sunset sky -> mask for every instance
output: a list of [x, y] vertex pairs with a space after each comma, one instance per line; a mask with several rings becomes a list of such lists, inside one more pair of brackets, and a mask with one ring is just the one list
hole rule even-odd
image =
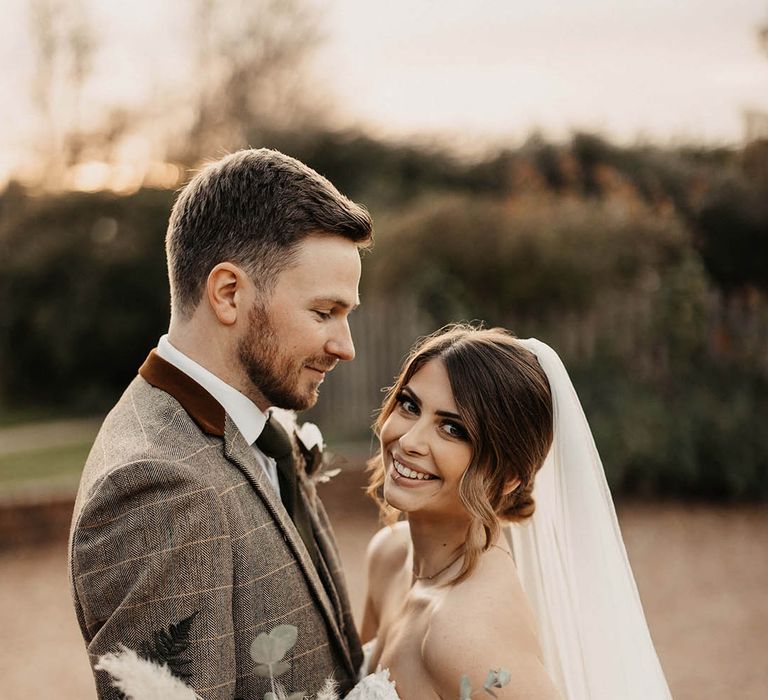
[[[517, 144], [536, 128], [549, 138], [563, 139], [574, 129], [597, 130], [617, 140], [739, 142], [743, 133], [742, 111], [746, 108], [768, 108], [768, 56], [760, 50], [756, 28], [768, 22], [768, 2], [761, 0], [598, 0], [515, 2], [508, 0], [389, 0], [385, 3], [365, 0], [307, 0], [318, 10], [325, 39], [311, 61], [312, 80], [340, 126], [363, 125], [384, 136], [440, 135], [463, 149], [497, 139]], [[191, 81], [183, 40], [187, 4], [179, 0], [118, 2], [114, 0], [82, 0], [99, 34], [99, 47], [84, 109], [95, 113], [119, 102], [150, 101], [171, 85], [181, 92]], [[29, 90], [32, 62], [28, 33], [28, 1], [4, 0], [0, 5], [0, 105], [0, 171], [6, 172], [28, 158], [35, 135]]]

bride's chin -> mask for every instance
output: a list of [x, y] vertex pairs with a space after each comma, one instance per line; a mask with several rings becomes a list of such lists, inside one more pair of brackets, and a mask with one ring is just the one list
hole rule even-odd
[[401, 494], [398, 494], [397, 489], [391, 486], [389, 488], [387, 484], [385, 484], [383, 489], [382, 496], [385, 503], [389, 506], [406, 513], [409, 510], [406, 499], [403, 499]]

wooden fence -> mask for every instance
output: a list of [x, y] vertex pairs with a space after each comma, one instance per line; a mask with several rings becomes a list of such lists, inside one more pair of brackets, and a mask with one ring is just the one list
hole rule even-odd
[[[352, 316], [350, 323], [356, 348], [355, 361], [341, 363], [330, 375], [321, 388], [321, 398], [315, 407], [304, 414], [303, 418], [317, 423], [326, 435], [335, 440], [365, 440], [370, 438], [370, 428], [383, 397], [383, 388], [391, 385], [409, 348], [417, 338], [436, 329], [436, 324], [413, 303], [407, 300], [393, 300], [388, 303], [376, 302], [365, 304]], [[624, 359], [629, 369], [644, 377], [669, 370], [674, 341], [660, 319], [657, 298], [650, 292], [600, 300], [588, 312], [547, 318], [518, 316], [511, 314], [504, 325], [521, 337], [535, 336], [555, 347], [567, 363], [584, 362], [593, 358], [601, 343], [610, 345], [611, 351]], [[718, 360], [750, 364], [768, 372], [768, 304], [763, 297], [754, 295], [727, 299], [713, 292], [703, 302], [699, 312], [703, 327], [700, 332], [712, 357]], [[682, 297], [678, 302], [684, 305], [688, 302]]]
[[324, 434], [338, 440], [368, 439], [370, 428], [383, 397], [383, 389], [391, 385], [408, 350], [416, 338], [433, 330], [426, 319], [413, 304], [394, 302], [390, 304], [376, 303], [362, 305], [349, 319], [356, 350], [355, 361], [339, 363], [321, 387], [321, 397], [317, 405], [303, 415], [303, 419], [315, 422], [322, 428]]

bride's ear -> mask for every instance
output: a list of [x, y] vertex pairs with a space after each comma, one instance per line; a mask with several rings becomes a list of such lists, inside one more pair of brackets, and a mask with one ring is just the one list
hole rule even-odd
[[521, 483], [521, 478], [515, 477], [506, 483], [502, 493], [505, 497], [509, 495], [516, 490]]

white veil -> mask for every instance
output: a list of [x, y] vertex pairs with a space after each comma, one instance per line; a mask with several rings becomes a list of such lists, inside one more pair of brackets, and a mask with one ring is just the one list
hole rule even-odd
[[533, 493], [536, 504], [535, 514], [525, 523], [505, 528], [523, 586], [537, 617], [546, 668], [566, 700], [658, 700], [671, 698], [648, 628], [626, 553], [603, 467], [583, 410], [563, 363], [549, 346], [535, 339], [518, 341], [536, 355], [551, 384], [554, 408], [554, 442], [536, 479]]

